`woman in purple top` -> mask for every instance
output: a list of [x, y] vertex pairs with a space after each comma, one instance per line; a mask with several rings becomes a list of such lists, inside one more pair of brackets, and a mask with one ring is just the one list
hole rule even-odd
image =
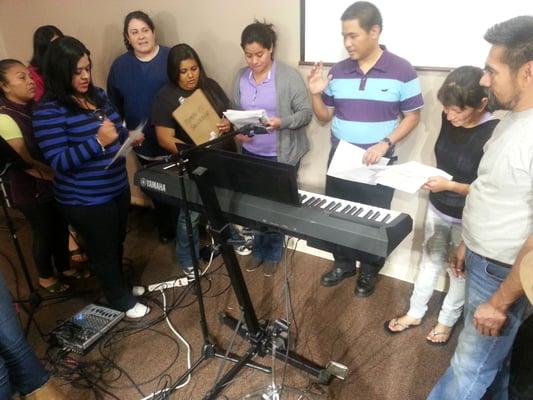
[[[312, 117], [312, 110], [306, 86], [298, 71], [280, 62], [274, 60], [273, 56], [276, 42], [276, 36], [271, 24], [262, 23], [257, 21], [244, 28], [241, 37], [241, 45], [248, 66], [239, 71], [234, 88], [233, 102], [236, 108], [247, 110], [265, 109], [268, 119], [265, 123], [270, 133], [250, 138], [244, 135], [237, 135], [236, 140], [242, 144], [242, 153], [275, 161], [298, 165], [301, 158], [307, 152], [309, 147], [305, 129]], [[255, 235], [252, 256], [245, 267], [250, 272], [262, 266], [265, 275], [270, 276], [275, 272], [283, 253], [283, 234], [276, 232], [266, 232]]]

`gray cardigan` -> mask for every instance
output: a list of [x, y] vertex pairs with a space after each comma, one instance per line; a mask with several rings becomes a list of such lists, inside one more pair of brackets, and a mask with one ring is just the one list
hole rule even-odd
[[[312, 118], [312, 110], [307, 88], [301, 76], [298, 71], [276, 60], [276, 72], [275, 79], [278, 113], [281, 120], [281, 125], [278, 137], [278, 161], [286, 163], [295, 164], [306, 154], [309, 149], [309, 143], [306, 134], [306, 127], [310, 122]], [[237, 109], [241, 109], [240, 100], [240, 79], [248, 67], [240, 69], [234, 84], [233, 99], [233, 106]]]

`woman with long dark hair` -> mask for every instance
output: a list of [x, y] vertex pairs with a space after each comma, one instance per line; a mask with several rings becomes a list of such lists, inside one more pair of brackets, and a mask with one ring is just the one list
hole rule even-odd
[[111, 307], [125, 312], [129, 318], [139, 318], [150, 312], [148, 307], [138, 302], [134, 294], [141, 294], [141, 288], [137, 287], [132, 290], [125, 280], [122, 269], [123, 243], [125, 239], [130, 195], [124, 157], [112, 161], [122, 144], [128, 137], [129, 133], [121, 124], [120, 119], [103, 90], [94, 86], [91, 79], [92, 64], [89, 51], [77, 38], [63, 37], [54, 41], [48, 50], [45, 61], [45, 72], [46, 94], [34, 112], [34, 127], [36, 139], [45, 158], [55, 172], [54, 192], [61, 209], [68, 221], [84, 238], [91, 265], [103, 288], [104, 294]]
[[[186, 146], [194, 143], [178, 122], [173, 118], [172, 113], [197, 89], [201, 89], [219, 116], [229, 108], [229, 99], [217, 82], [207, 76], [200, 59], [195, 50], [187, 44], [182, 43], [171, 48], [167, 62], [167, 74], [169, 81], [159, 92], [156, 97], [152, 109], [152, 121], [155, 127], [159, 145], [170, 154], [178, 154], [177, 146]], [[178, 262], [183, 270], [188, 275], [192, 274], [192, 262], [186, 228], [185, 215], [180, 212], [178, 219], [177, 229], [176, 250]], [[190, 212], [194, 230], [194, 238], [197, 256], [199, 243], [198, 230], [199, 214], [195, 212]], [[227, 133], [231, 128], [230, 122], [223, 117], [217, 127], [220, 133]]]
[[[36, 29], [33, 36], [33, 54], [28, 69], [31, 77], [35, 84], [35, 90], [34, 99], [36, 102], [40, 100], [44, 94], [45, 90], [45, 86], [43, 77], [44, 61], [46, 52], [51, 42], [60, 37], [64, 36], [60, 29], [52, 25], [45, 25]], [[87, 261], [87, 256], [81, 247], [79, 238], [76, 232], [70, 227], [70, 232], [68, 246], [71, 261], [75, 263], [83, 263]], [[81, 278], [88, 277], [89, 273], [87, 270], [81, 270], [71, 269], [72, 277]]]
[[56, 275], [54, 268], [59, 275], [68, 270], [69, 265], [67, 224], [62, 217], [54, 197], [52, 187], [53, 170], [45, 164], [34, 138], [32, 124], [32, 110], [35, 85], [26, 66], [17, 60], [7, 59], [0, 61], [0, 136], [19, 154], [29, 167], [25, 170], [11, 168], [8, 173], [13, 203], [24, 215], [32, 228], [32, 254], [39, 276], [39, 286], [51, 293], [63, 292], [69, 288]]
[[33, 53], [29, 67], [30, 74], [35, 83], [35, 91], [34, 100], [38, 102], [43, 95], [45, 88], [43, 77], [43, 66], [46, 52], [51, 42], [56, 39], [65, 35], [55, 26], [51, 25], [45, 25], [36, 29], [33, 36]]

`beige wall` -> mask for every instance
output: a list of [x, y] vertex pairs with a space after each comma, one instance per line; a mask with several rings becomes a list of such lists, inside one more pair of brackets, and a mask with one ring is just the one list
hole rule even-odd
[[[94, 79], [97, 85], [104, 86], [108, 68], [113, 59], [124, 51], [121, 35], [123, 18], [130, 10], [141, 9], [151, 15], [156, 25], [156, 32], [160, 43], [171, 46], [180, 42], [188, 42], [198, 51], [208, 72], [228, 93], [237, 68], [243, 65], [242, 52], [239, 45], [240, 33], [243, 27], [255, 18], [267, 20], [275, 24], [279, 37], [275, 57], [296, 67], [299, 59], [299, 0], [271, 0], [267, 2], [254, 0], [160, 0], [156, 1], [116, 0], [38, 0], [0, 0], [0, 58], [10, 57], [28, 61], [31, 56], [31, 39], [34, 29], [41, 25], [56, 24], [64, 33], [79, 38], [91, 51], [94, 64]], [[436, 100], [436, 93], [445, 76], [443, 72], [419, 72], [426, 104], [419, 127], [398, 147], [399, 160], [417, 160], [428, 163], [433, 162], [433, 147], [440, 120], [440, 107]], [[409, 213], [415, 220], [415, 230], [389, 258], [385, 273], [408, 280], [413, 278], [420, 256], [422, 219], [425, 211], [427, 194], [411, 195], [396, 193], [392, 208]], [[310, 153], [303, 160], [301, 174], [301, 187], [313, 191], [322, 191], [325, 172], [325, 165], [329, 147], [328, 126], [320, 126], [314, 119], [307, 131], [312, 144]], [[308, 67], [300, 67], [302, 74], [307, 74]], [[384, 15], [385, 21], [393, 16]]]

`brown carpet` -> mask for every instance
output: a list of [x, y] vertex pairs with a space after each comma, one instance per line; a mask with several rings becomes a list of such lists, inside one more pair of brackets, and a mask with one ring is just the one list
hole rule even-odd
[[[353, 296], [354, 277], [331, 289], [319, 285], [320, 276], [331, 266], [329, 261], [293, 251], [288, 256], [287, 268], [294, 321], [291, 326], [292, 338], [297, 337], [295, 351], [321, 365], [333, 360], [348, 366], [350, 372], [345, 381], [334, 379], [329, 386], [316, 384], [306, 373], [290, 366], [285, 369], [282, 361], [275, 362], [275, 379], [278, 384], [284, 381], [288, 388], [283, 394], [283, 399], [368, 399], [391, 400], [424, 399], [439, 376], [447, 367], [457, 339], [458, 328], [447, 346], [437, 347], [426, 343], [425, 336], [435, 322], [443, 294], [435, 291], [427, 316], [421, 326], [392, 337], [383, 330], [383, 322], [406, 311], [412, 285], [387, 277], [380, 277], [375, 294], [365, 300]], [[177, 345], [176, 339], [164, 320], [148, 329], [139, 328], [146, 323], [121, 322], [102, 342], [108, 346], [99, 345], [83, 357], [68, 358], [73, 371], [81, 366], [93, 367], [88, 380], [78, 380], [74, 386], [68, 383], [63, 386], [71, 399], [95, 398], [91, 390], [78, 388], [88, 386], [106, 390], [101, 399], [139, 399], [171, 384], [186, 370], [186, 350], [183, 344]], [[158, 242], [150, 210], [132, 208], [126, 247], [126, 263], [135, 283], [149, 284], [166, 280], [177, 275], [173, 245], [163, 245]], [[226, 312], [238, 318], [240, 313], [220, 256], [213, 261], [208, 279], [203, 285], [210, 336], [225, 350], [231, 343], [234, 331], [218, 322], [219, 312]], [[287, 318], [287, 308], [283, 287], [286, 269], [282, 265], [274, 277], [266, 278], [261, 271], [243, 272], [258, 318], [267, 319]], [[167, 302], [173, 304], [181, 299], [181, 303], [169, 314], [173, 325], [191, 343], [193, 363], [198, 357], [202, 347], [202, 337], [198, 316], [198, 305], [189, 287], [166, 290]], [[94, 277], [88, 280], [72, 282], [78, 290], [94, 289], [93, 293], [85, 294], [60, 303], [45, 302], [36, 315], [38, 326], [47, 333], [60, 321], [68, 318], [84, 306], [101, 298]], [[170, 399], [201, 399], [211, 388], [221, 366], [221, 360], [212, 358], [202, 363], [192, 376], [189, 384], [171, 394]], [[271, 382], [271, 376], [251, 369], [244, 369], [225, 389], [219, 399], [237, 399]], [[9, 233], [3, 228], [0, 233], [3, 256], [0, 267], [13, 293], [16, 285], [10, 261], [18, 272], [21, 297], [26, 293], [26, 287]], [[34, 271], [29, 250], [31, 245], [29, 228], [23, 219], [16, 218], [16, 224], [19, 229], [19, 239], [30, 267]], [[45, 357], [47, 346], [32, 324], [28, 339], [40, 357]], [[161, 294], [151, 294], [145, 301], [153, 307], [148, 320], [160, 319], [162, 312], [157, 303], [162, 303]], [[232, 351], [242, 355], [248, 348], [248, 343], [240, 337], [234, 339]], [[254, 358], [257, 363], [272, 365], [271, 356]], [[230, 363], [224, 363], [224, 370], [230, 369]]]

